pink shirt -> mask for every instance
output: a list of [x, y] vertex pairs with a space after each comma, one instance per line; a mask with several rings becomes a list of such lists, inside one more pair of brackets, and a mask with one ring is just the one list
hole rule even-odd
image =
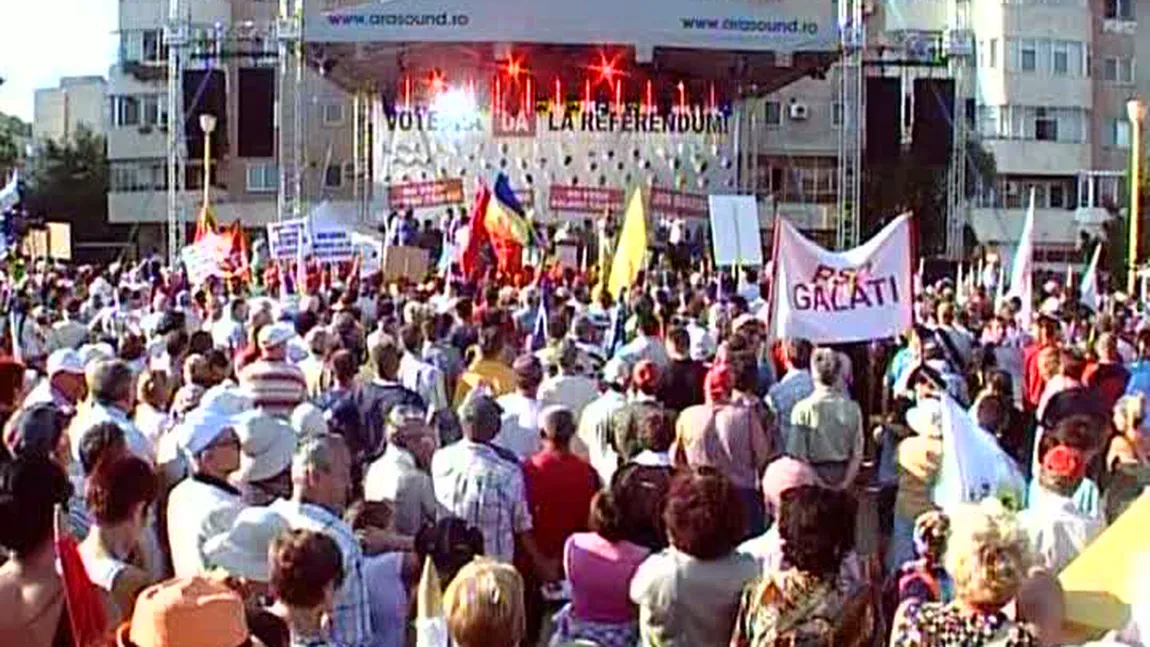
[[576, 620], [600, 623], [625, 623], [637, 620], [637, 610], [628, 597], [629, 585], [634, 573], [649, 554], [648, 549], [623, 540], [613, 544], [597, 534], [588, 532], [575, 534], [569, 537], [564, 547], [564, 564], [572, 594], [572, 615]]

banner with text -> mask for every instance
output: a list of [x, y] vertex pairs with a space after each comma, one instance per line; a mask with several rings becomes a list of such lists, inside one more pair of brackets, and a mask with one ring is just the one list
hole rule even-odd
[[657, 188], [651, 188], [649, 210], [653, 214], [699, 218], [707, 218], [709, 213], [708, 195]]
[[554, 212], [563, 212], [586, 213], [602, 215], [605, 210], [616, 214], [622, 210], [625, 196], [622, 189], [558, 185], [550, 186], [549, 209]]
[[911, 215], [904, 213], [863, 245], [843, 252], [830, 252], [806, 238], [790, 222], [780, 218], [776, 235], [773, 292], [773, 333], [776, 338], [803, 338], [817, 344], [854, 342], [889, 337], [899, 334], [912, 325]]
[[300, 218], [267, 224], [268, 238], [268, 248], [272, 259], [279, 260], [295, 260], [301, 253], [300, 248], [302, 244], [302, 255], [307, 255], [310, 251], [311, 240], [309, 235], [307, 218]]
[[388, 186], [388, 204], [391, 209], [416, 209], [459, 204], [464, 201], [463, 188], [463, 183], [461, 179], [446, 179], [448, 180], [394, 184]]
[[211, 277], [224, 277], [224, 264], [230, 253], [231, 240], [217, 234], [209, 234], [197, 242], [184, 248], [181, 252], [181, 257], [190, 281], [194, 285], [202, 284]]

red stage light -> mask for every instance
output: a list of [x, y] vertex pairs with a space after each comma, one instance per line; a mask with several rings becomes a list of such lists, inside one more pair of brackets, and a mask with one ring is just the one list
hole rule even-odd
[[648, 113], [654, 114], [655, 108], [653, 97], [653, 83], [649, 78], [646, 82], [645, 93], [645, 107]]
[[622, 79], [615, 80], [614, 94], [616, 109], [617, 112], [621, 112], [623, 108]]
[[445, 89], [446, 83], [444, 75], [442, 71], [437, 68], [430, 73], [429, 78], [429, 86], [433, 95], [437, 95]]
[[599, 64], [591, 66], [591, 69], [598, 73], [600, 82], [605, 82], [609, 84], [613, 83], [619, 71], [616, 66], [616, 60], [613, 58], [609, 60], [601, 51], [599, 55], [600, 60]]
[[556, 112], [562, 111], [561, 110], [563, 103], [562, 87], [560, 78], [555, 76], [554, 83], [554, 108]]
[[523, 71], [522, 64], [520, 60], [512, 58], [507, 62], [506, 71], [507, 75], [513, 80], [518, 80], [518, 78]]
[[678, 82], [677, 87], [679, 98], [679, 104], [680, 110], [685, 112], [687, 107], [686, 89], [685, 84], [683, 81]]

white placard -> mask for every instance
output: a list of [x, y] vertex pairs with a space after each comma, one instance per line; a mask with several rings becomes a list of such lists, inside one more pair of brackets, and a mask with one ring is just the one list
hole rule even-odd
[[194, 285], [201, 284], [211, 277], [224, 277], [223, 264], [230, 250], [230, 240], [216, 234], [209, 234], [198, 242], [184, 248], [181, 252], [181, 257], [188, 275], [189, 281]]
[[763, 262], [762, 249], [757, 206], [754, 196], [740, 195], [710, 195], [709, 199], [710, 217], [715, 264], [719, 266], [761, 266]]
[[307, 218], [300, 218], [267, 224], [269, 254], [273, 260], [295, 260], [300, 254], [300, 246], [303, 246], [303, 254], [307, 255], [310, 251], [311, 240]]
[[360, 259], [360, 276], [369, 276], [382, 271], [383, 263], [383, 244], [381, 240], [358, 232], [352, 232], [351, 236], [354, 252]]
[[775, 271], [772, 291], [773, 312], [772, 331], [775, 338], [802, 338], [816, 344], [853, 342], [890, 337], [905, 331], [912, 323], [913, 306], [910, 229], [910, 214], [896, 219], [863, 245], [843, 252], [829, 252], [803, 236], [796, 228], [783, 218], [776, 219]]

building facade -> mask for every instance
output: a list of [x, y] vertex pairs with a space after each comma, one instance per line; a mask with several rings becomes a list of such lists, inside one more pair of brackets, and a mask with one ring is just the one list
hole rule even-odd
[[[203, 188], [202, 134], [196, 116], [210, 105], [219, 131], [213, 140], [210, 194], [219, 223], [239, 221], [252, 228], [276, 220], [278, 182], [275, 81], [278, 74], [273, 28], [279, 4], [262, 0], [209, 0], [185, 3], [192, 42], [183, 80], [186, 143], [188, 150], [185, 205], [198, 205]], [[108, 147], [110, 170], [109, 217], [112, 223], [139, 223], [138, 247], [142, 253], [163, 249], [167, 214], [167, 110], [168, 50], [163, 40], [169, 0], [133, 0], [119, 3], [119, 60], [110, 73], [106, 103], [109, 112]], [[304, 159], [303, 196], [309, 201], [351, 202], [352, 147], [351, 102], [347, 94], [308, 69], [303, 80]], [[189, 209], [188, 220], [194, 220], [196, 209]]]
[[59, 141], [69, 140], [81, 126], [101, 135], [105, 134], [107, 122], [106, 103], [107, 83], [103, 77], [95, 76], [61, 77], [58, 87], [36, 90], [34, 100], [33, 133], [33, 144], [38, 145], [48, 140]]
[[[1129, 196], [1125, 178], [1130, 152], [1130, 126], [1126, 116], [1126, 101], [1134, 96], [1150, 99], [1150, 0], [882, 0], [869, 7], [867, 77], [900, 77], [903, 102], [899, 109], [903, 146], [909, 146], [914, 120], [914, 80], [954, 77], [954, 65], [929, 65], [936, 53], [928, 51], [954, 28], [959, 10], [967, 12], [974, 48], [964, 92], [956, 100], [967, 100], [969, 136], [994, 155], [998, 172], [993, 182], [984, 182], [970, 203], [969, 220], [980, 242], [1009, 256], [1020, 238], [1031, 189], [1035, 192], [1038, 260], [1054, 267], [1081, 256], [1077, 248], [1081, 233], [1098, 234], [1104, 221], [1125, 211]], [[837, 91], [837, 70], [832, 68], [824, 79], [805, 78], [767, 95], [758, 111], [762, 125], [754, 135], [759, 163], [755, 186], [766, 217], [780, 215], [819, 235], [833, 228], [837, 131], [842, 117]]]

